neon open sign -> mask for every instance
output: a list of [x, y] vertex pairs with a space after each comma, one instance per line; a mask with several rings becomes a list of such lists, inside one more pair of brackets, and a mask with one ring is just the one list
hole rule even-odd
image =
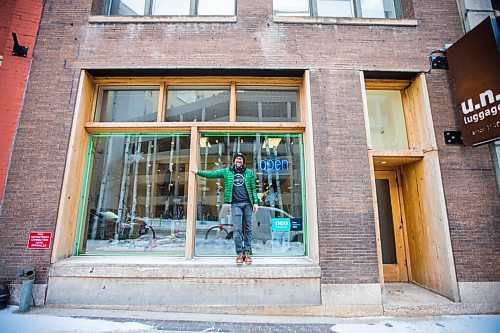
[[282, 160], [278, 159], [273, 160], [271, 159], [267, 159], [265, 160], [261, 160], [260, 165], [259, 165], [261, 170], [263, 171], [270, 172], [276, 172], [282, 170], [288, 170], [289, 168], [289, 164], [287, 160], [285, 159]]

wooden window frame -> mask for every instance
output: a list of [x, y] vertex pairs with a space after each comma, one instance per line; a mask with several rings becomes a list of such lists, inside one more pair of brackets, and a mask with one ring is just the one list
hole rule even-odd
[[[304, 209], [308, 227], [305, 256], [319, 264], [319, 249], [317, 227], [315, 176], [313, 135], [309, 79], [309, 73], [306, 69], [303, 77], [150, 77], [102, 77], [94, 78], [86, 71], [82, 69], [67, 157], [67, 166], [64, 177], [51, 262], [55, 262], [74, 255], [74, 247], [78, 224], [78, 213], [84, 188], [83, 179], [88, 143], [93, 134], [102, 133], [189, 133], [191, 137], [191, 146], [190, 167], [197, 163], [200, 132], [221, 132], [254, 133], [258, 132], [291, 133], [303, 133], [304, 154], [305, 190], [308, 194], [308, 203]], [[231, 87], [230, 110], [231, 117], [229, 122], [164, 122], [167, 90], [171, 85], [180, 86], [194, 86], [225, 85]], [[103, 86], [121, 86], [159, 86], [160, 91], [157, 118], [155, 122], [142, 123], [136, 122], [93, 122], [96, 110], [99, 88]], [[236, 91], [238, 85], [247, 86], [256, 86], [297, 87], [297, 100], [300, 110], [300, 122], [236, 122]], [[194, 256], [194, 224], [196, 185], [196, 177], [190, 173], [189, 178], [185, 258], [191, 260]]]

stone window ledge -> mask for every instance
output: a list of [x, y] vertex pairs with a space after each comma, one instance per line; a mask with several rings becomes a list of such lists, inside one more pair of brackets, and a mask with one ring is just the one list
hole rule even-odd
[[276, 23], [284, 23], [307, 24], [328, 24], [351, 25], [369, 25], [367, 26], [375, 25], [398, 26], [417, 26], [417, 20], [413, 19], [388, 19], [366, 18], [343, 18], [321, 17], [281, 16], [273, 16], [273, 21]]
[[231, 16], [119, 16], [97, 15], [93, 15], [95, 16], [90, 16], [88, 22], [91, 23], [113, 24], [118, 23], [233, 23], [237, 22], [237, 15]]
[[68, 258], [51, 265], [49, 277], [59, 277], [130, 278], [200, 278], [204, 277], [217, 278], [243, 278], [247, 279], [256, 278], [320, 278], [321, 272], [319, 265], [306, 257], [287, 258], [271, 257], [254, 257], [253, 265], [246, 265], [236, 266], [234, 257], [206, 257], [187, 260], [181, 257], [155, 257], [82, 256]]

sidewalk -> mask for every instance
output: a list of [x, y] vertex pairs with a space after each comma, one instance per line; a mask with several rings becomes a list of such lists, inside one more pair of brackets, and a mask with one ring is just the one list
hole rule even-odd
[[232, 315], [188, 313], [172, 313], [140, 311], [89, 309], [73, 309], [49, 307], [39, 308], [32, 308], [29, 312], [24, 314], [16, 313], [17, 307], [11, 306], [6, 309], [0, 311], [0, 333], [68, 333], [72, 332], [97, 333], [116, 333], [123, 332], [136, 333], [223, 332], [248, 332], [265, 333], [286, 332], [377, 333], [406, 333], [414, 332], [437, 333], [495, 333], [500, 332], [500, 315], [479, 315], [424, 317], [373, 317], [351, 318], [317, 317], [299, 317]]

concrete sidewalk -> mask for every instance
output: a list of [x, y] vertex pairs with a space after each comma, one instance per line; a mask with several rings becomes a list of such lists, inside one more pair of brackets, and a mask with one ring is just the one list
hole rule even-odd
[[17, 307], [10, 307], [0, 312], [0, 333], [31, 333], [48, 332], [52, 333], [87, 332], [103, 333], [108, 332], [160, 333], [185, 332], [248, 332], [263, 333], [286, 332], [323, 332], [352, 333], [356, 332], [371, 333], [396, 333], [415, 332], [438, 333], [469, 333], [473, 332], [490, 333], [500, 332], [500, 315], [483, 315], [420, 317], [373, 317], [345, 318], [306, 316], [265, 316], [190, 313], [176, 313], [145, 311], [113, 310], [53, 307], [33, 308], [26, 314], [16, 314]]

